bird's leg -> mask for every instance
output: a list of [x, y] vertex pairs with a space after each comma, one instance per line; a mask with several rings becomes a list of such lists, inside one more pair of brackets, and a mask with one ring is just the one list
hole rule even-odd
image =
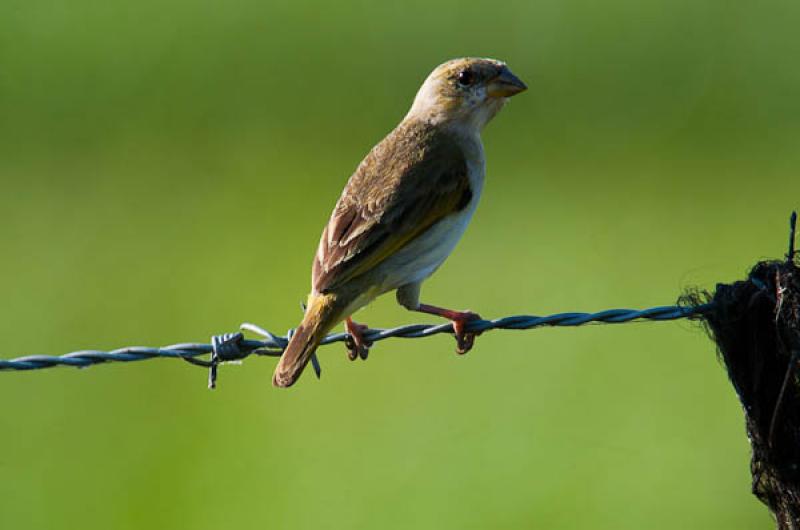
[[472, 332], [466, 332], [466, 326], [469, 321], [481, 319], [479, 314], [469, 311], [458, 311], [446, 309], [426, 304], [419, 304], [415, 311], [431, 314], [443, 317], [452, 321], [453, 328], [457, 343], [456, 353], [461, 354], [465, 354], [473, 348], [475, 337], [480, 333]]
[[397, 290], [396, 295], [398, 303], [410, 311], [420, 312], [440, 316], [451, 320], [457, 343], [456, 353], [463, 354], [467, 352], [472, 348], [475, 338], [479, 333], [473, 332], [466, 332], [467, 322], [482, 318], [477, 314], [470, 311], [456, 311], [425, 304], [421, 304], [419, 300], [421, 285], [420, 283], [411, 283], [402, 286]]
[[351, 317], [346, 318], [345, 326], [348, 336], [345, 341], [347, 347], [349, 360], [354, 360], [359, 357], [363, 360], [367, 359], [371, 342], [364, 340], [363, 332], [369, 329], [367, 325], [359, 324], [353, 321]]

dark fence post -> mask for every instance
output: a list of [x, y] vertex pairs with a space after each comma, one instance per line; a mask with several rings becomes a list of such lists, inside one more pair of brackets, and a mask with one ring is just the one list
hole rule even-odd
[[800, 530], [800, 380], [796, 366], [800, 355], [800, 272], [794, 261], [794, 229], [797, 216], [793, 213], [789, 252], [786, 261], [761, 262], [754, 267], [747, 280], [728, 285], [719, 284], [713, 297], [713, 310], [704, 316], [744, 410], [748, 436], [752, 447], [751, 473], [753, 493], [773, 512], [779, 529]]

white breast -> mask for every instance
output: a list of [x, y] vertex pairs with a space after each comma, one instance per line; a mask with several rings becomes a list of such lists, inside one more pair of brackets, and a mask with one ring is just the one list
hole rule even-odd
[[421, 282], [431, 275], [445, 260], [451, 253], [463, 234], [476, 208], [482, 191], [485, 172], [485, 162], [482, 146], [479, 137], [466, 139], [471, 144], [467, 146], [467, 174], [470, 181], [472, 196], [470, 202], [464, 209], [441, 220], [385, 261], [381, 266], [386, 275], [381, 291], [386, 292], [408, 284]]

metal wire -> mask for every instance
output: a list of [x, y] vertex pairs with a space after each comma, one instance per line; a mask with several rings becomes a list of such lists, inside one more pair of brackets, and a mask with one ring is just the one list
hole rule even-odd
[[[209, 368], [209, 387], [214, 388], [217, 374], [217, 365], [223, 362], [243, 359], [251, 355], [270, 356], [280, 356], [293, 330], [285, 336], [277, 336], [253, 324], [242, 324], [241, 329], [259, 335], [261, 340], [245, 339], [241, 332], [214, 336], [210, 344], [198, 343], [184, 343], [155, 348], [151, 347], [128, 347], [107, 351], [90, 350], [78, 351], [58, 356], [33, 355], [4, 360], [0, 360], [0, 371], [15, 371], [34, 370], [60, 366], [84, 368], [97, 364], [112, 362], [130, 362], [158, 358], [182, 359], [192, 363]], [[593, 313], [562, 313], [545, 316], [518, 315], [492, 320], [475, 320], [469, 322], [466, 329], [472, 332], [484, 332], [496, 329], [524, 330], [547, 326], [555, 327], [584, 325], [590, 323], [624, 323], [639, 320], [667, 321], [697, 316], [707, 313], [711, 308], [711, 303], [695, 306], [660, 306], [641, 310], [623, 309], [614, 309]], [[364, 338], [371, 343], [394, 337], [403, 338], [421, 338], [443, 333], [453, 333], [452, 324], [447, 322], [435, 325], [415, 324], [386, 329], [370, 329], [364, 332]], [[345, 341], [349, 336], [345, 333], [329, 334], [323, 341], [322, 345]], [[319, 377], [320, 371], [318, 362], [314, 358], [314, 367]], [[197, 359], [205, 355], [211, 355], [209, 360]]]
[[[240, 328], [260, 336], [261, 340], [245, 339], [241, 332], [213, 336], [210, 344], [198, 343], [183, 343], [156, 348], [150, 347], [127, 347], [109, 351], [89, 350], [78, 351], [58, 356], [33, 355], [4, 360], [0, 358], [0, 371], [21, 371], [42, 369], [58, 366], [69, 366], [81, 368], [111, 362], [130, 362], [158, 358], [177, 358], [209, 369], [209, 388], [215, 388], [218, 364], [228, 361], [240, 360], [252, 355], [277, 357], [281, 355], [294, 331], [290, 329], [286, 336], [277, 336], [254, 324], [244, 323]], [[691, 306], [681, 305], [655, 307], [641, 310], [623, 309], [612, 309], [594, 313], [561, 313], [544, 316], [516, 315], [493, 320], [473, 320], [467, 323], [466, 331], [479, 333], [497, 329], [524, 330], [547, 326], [556, 327], [585, 325], [591, 323], [623, 323], [640, 320], [664, 321], [703, 316], [714, 308], [712, 303]], [[363, 337], [368, 344], [394, 337], [405, 338], [421, 338], [443, 333], [453, 333], [452, 323], [442, 323], [437, 325], [415, 324], [386, 329], [371, 329], [364, 331]], [[798, 251], [794, 248], [798, 215], [793, 211], [790, 218], [790, 239], [787, 260], [793, 262]], [[352, 340], [347, 333], [335, 333], [324, 337], [321, 345]], [[318, 378], [322, 374], [317, 356], [313, 355], [311, 361]], [[205, 355], [210, 355], [209, 360], [198, 359]]]

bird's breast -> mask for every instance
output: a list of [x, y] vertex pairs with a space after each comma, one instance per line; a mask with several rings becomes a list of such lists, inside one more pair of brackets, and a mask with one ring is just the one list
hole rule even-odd
[[482, 156], [467, 161], [467, 174], [469, 178], [471, 195], [468, 202], [458, 211], [443, 218], [387, 259], [382, 266], [385, 277], [382, 290], [385, 292], [407, 284], [420, 282], [433, 274], [452, 252], [466, 229], [478, 204], [483, 187], [485, 168]]

